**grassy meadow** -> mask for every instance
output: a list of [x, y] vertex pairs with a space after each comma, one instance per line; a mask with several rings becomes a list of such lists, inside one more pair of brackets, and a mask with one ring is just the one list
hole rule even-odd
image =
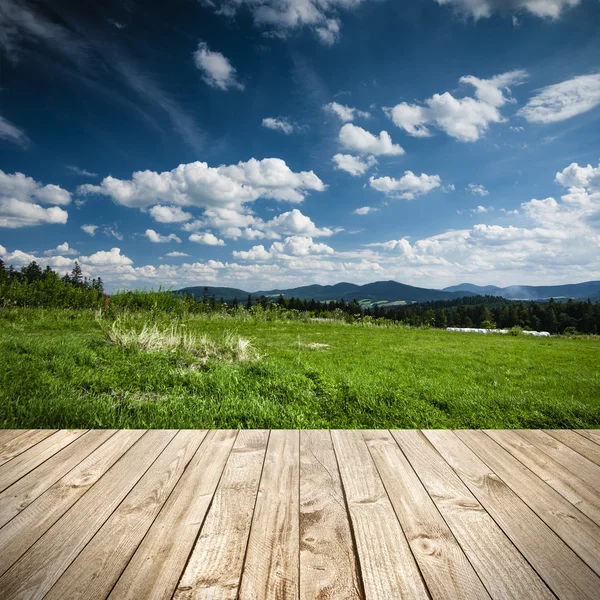
[[0, 312], [0, 428], [511, 428], [583, 428], [600, 426], [600, 336], [542, 338], [458, 333], [432, 329], [352, 324], [334, 321], [265, 319], [249, 315], [183, 314], [176, 318], [160, 311], [141, 311], [110, 318], [91, 310], [13, 309]]

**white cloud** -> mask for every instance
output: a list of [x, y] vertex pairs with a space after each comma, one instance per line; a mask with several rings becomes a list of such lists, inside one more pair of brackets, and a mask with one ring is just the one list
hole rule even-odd
[[217, 13], [229, 18], [233, 18], [242, 7], [247, 8], [252, 14], [255, 26], [266, 29], [265, 35], [285, 38], [292, 32], [304, 27], [310, 28], [322, 44], [333, 45], [340, 38], [340, 20], [338, 15], [340, 11], [354, 9], [367, 0], [201, 0], [203, 5], [214, 9]]
[[180, 165], [171, 171], [159, 173], [152, 171], [135, 171], [131, 180], [121, 180], [110, 176], [103, 179], [100, 185], [84, 184], [77, 189], [80, 194], [102, 194], [110, 197], [118, 204], [130, 207], [144, 208], [157, 202], [187, 207], [240, 209], [243, 204], [252, 202], [260, 197], [300, 203], [309, 191], [324, 191], [327, 186], [311, 171], [294, 172], [280, 158], [267, 158], [259, 160], [253, 158], [248, 161], [229, 166], [209, 167], [205, 162], [196, 162]]
[[117, 227], [104, 227], [102, 231], [107, 237], [113, 237], [118, 240], [121, 241], [124, 239], [122, 234], [115, 228]]
[[90, 236], [94, 236], [97, 229], [98, 229], [98, 225], [94, 225], [88, 224], [89, 225], [85, 225], [81, 226], [81, 229], [85, 232], [89, 234]]
[[178, 223], [187, 221], [192, 218], [192, 213], [184, 212], [179, 206], [169, 206], [155, 205], [149, 211], [151, 217], [156, 221], [162, 223]]
[[358, 176], [363, 174], [378, 161], [371, 155], [366, 157], [366, 159], [348, 154], [336, 154], [332, 159], [336, 166], [334, 167], [338, 170], [342, 170], [347, 172], [353, 176]]
[[361, 207], [354, 210], [353, 213], [354, 214], [363, 216], [379, 210], [379, 209], [373, 207], [365, 206], [366, 207]]
[[288, 119], [281, 117], [273, 118], [269, 117], [262, 120], [262, 126], [269, 129], [281, 131], [285, 134], [288, 135], [294, 132], [294, 125], [290, 123]]
[[132, 265], [133, 261], [128, 257], [121, 254], [120, 248], [113, 248], [109, 251], [99, 251], [89, 256], [81, 256], [78, 260], [82, 263], [89, 264], [89, 265], [102, 267], [104, 266], [108, 267], [128, 265]]
[[68, 205], [71, 201], [71, 196], [69, 192], [58, 186], [53, 184], [43, 185], [32, 178], [26, 176], [22, 173], [18, 172], [12, 175], [0, 170], [0, 197], [11, 197], [21, 201], [31, 203], [40, 202], [57, 205]]
[[209, 232], [204, 232], [202, 233], [195, 233], [189, 236], [189, 241], [201, 244], [209, 245], [214, 246], [224, 246], [225, 242], [221, 239], [219, 239], [213, 234]]
[[475, 97], [456, 98], [449, 93], [435, 94], [425, 101], [425, 106], [403, 103], [391, 108], [384, 108], [385, 114], [398, 126], [414, 137], [427, 137], [431, 135], [430, 126], [436, 127], [452, 137], [465, 142], [477, 141], [488, 129], [491, 123], [500, 123], [506, 121], [499, 109], [508, 102], [512, 101], [509, 86], [521, 83], [528, 75], [522, 69], [495, 76], [490, 79], [480, 79], [471, 75], [461, 77], [460, 82], [475, 87]]
[[203, 72], [203, 80], [209, 85], [224, 91], [230, 88], [234, 88], [240, 90], [244, 90], [244, 85], [237, 80], [236, 70], [225, 56], [219, 52], [211, 51], [206, 42], [200, 42], [197, 49], [194, 53], [194, 62], [197, 68]]
[[471, 214], [480, 214], [485, 213], [492, 212], [495, 210], [493, 206], [487, 206], [479, 205], [475, 208], [474, 209], [470, 209]]
[[419, 176], [415, 175], [412, 171], [406, 171], [404, 175], [399, 179], [395, 179], [387, 176], [379, 178], [371, 177], [369, 179], [370, 186], [374, 189], [393, 197], [411, 200], [418, 196], [429, 192], [436, 188], [440, 187], [441, 183], [439, 175], [428, 175], [423, 173]]
[[168, 243], [172, 241], [179, 243], [181, 243], [181, 239], [174, 234], [170, 234], [167, 236], [163, 236], [159, 234], [155, 231], [151, 229], [147, 229], [144, 234], [151, 242], [156, 243]]
[[464, 14], [473, 17], [474, 19], [487, 18], [496, 12], [513, 12], [526, 11], [535, 16], [539, 17], [556, 19], [560, 17], [563, 10], [569, 8], [576, 6], [580, 3], [580, 0], [436, 0], [437, 4], [444, 5], [448, 4], [451, 5]]
[[66, 169], [71, 172], [77, 175], [85, 177], [97, 177], [98, 175], [97, 173], [91, 172], [85, 169], [82, 169], [76, 166], [72, 165], [67, 165]]
[[28, 137], [23, 130], [18, 127], [9, 121], [0, 116], [0, 139], [4, 139], [17, 144], [23, 147], [27, 147], [29, 145], [30, 141]]
[[48, 250], [43, 253], [47, 256], [66, 255], [75, 255], [79, 253], [75, 250], [70, 248], [68, 243], [64, 242], [63, 244], [59, 244], [55, 249]]
[[466, 190], [470, 192], [471, 194], [476, 195], [485, 196], [489, 194], [488, 190], [482, 185], [470, 183], [467, 187]]
[[254, 246], [248, 251], [235, 251], [232, 253], [235, 258], [248, 261], [267, 261], [273, 259], [280, 259], [285, 260], [295, 257], [304, 257], [311, 256], [330, 255], [334, 254], [334, 250], [326, 244], [314, 242], [311, 236], [307, 236], [294, 235], [286, 238], [283, 242], [273, 242], [268, 252], [263, 245]]
[[591, 110], [600, 104], [600, 74], [594, 74], [575, 77], [569, 80], [543, 88], [520, 109], [517, 114], [532, 123], [553, 123], [567, 119]]
[[13, 228], [19, 228], [29, 226], [35, 226], [45, 224], [65, 224], [68, 219], [68, 213], [64, 210], [56, 206], [49, 208], [44, 208], [40, 205], [21, 201], [13, 197], [0, 197], [0, 227]]
[[170, 252], [165, 255], [167, 257], [177, 258], [182, 257], [189, 257], [190, 255], [186, 253], [175, 251], [174, 252]]
[[595, 192], [600, 191], [600, 164], [595, 168], [588, 164], [586, 167], [580, 167], [577, 163], [573, 163], [556, 174], [556, 182], [566, 187], [587, 188], [591, 191]]
[[339, 134], [339, 140], [342, 146], [348, 150], [355, 151], [361, 154], [369, 154], [377, 156], [382, 155], [403, 155], [404, 151], [402, 147], [396, 144], [393, 144], [390, 136], [387, 131], [381, 131], [378, 137], [360, 127], [348, 123], [341, 127]]
[[344, 122], [353, 121], [357, 117], [370, 118], [371, 114], [368, 112], [359, 110], [359, 109], [340, 104], [334, 101], [323, 106], [324, 110], [339, 117]]
[[327, 237], [333, 235], [334, 232], [328, 228], [317, 228], [313, 221], [308, 217], [304, 215], [296, 208], [291, 211], [282, 213], [264, 224], [263, 229], [269, 237], [279, 237], [279, 235], [301, 235], [315, 237]]

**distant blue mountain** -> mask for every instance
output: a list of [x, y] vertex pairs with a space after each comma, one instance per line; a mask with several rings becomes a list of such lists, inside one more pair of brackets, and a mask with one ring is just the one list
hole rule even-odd
[[488, 286], [480, 286], [468, 283], [461, 284], [444, 288], [444, 291], [456, 293], [466, 292], [475, 294], [501, 296], [508, 299], [525, 300], [545, 300], [551, 298], [559, 299], [559, 298], [588, 299], [600, 299], [600, 281], [590, 281], [577, 284], [571, 284], [551, 286], [510, 286], [506, 287]]
[[183, 288], [178, 292], [191, 294], [198, 298], [207, 295], [230, 302], [235, 299], [244, 304], [249, 294], [255, 299], [263, 295], [272, 298], [282, 295], [286, 298], [296, 298], [304, 300], [314, 299], [318, 301], [343, 300], [350, 302], [354, 299], [368, 303], [421, 302], [440, 300], [449, 300], [461, 297], [480, 295], [499, 296], [509, 299], [524, 300], [545, 300], [551, 298], [600, 299], [600, 281], [595, 281], [555, 286], [481, 286], [465, 283], [440, 290], [416, 287], [393, 281], [380, 281], [363, 285], [341, 282], [334, 285], [311, 285], [287, 289], [277, 289], [248, 292], [241, 289], [224, 287], [198, 286]]

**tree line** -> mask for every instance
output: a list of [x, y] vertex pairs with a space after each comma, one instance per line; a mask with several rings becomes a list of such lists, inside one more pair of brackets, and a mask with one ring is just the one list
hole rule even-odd
[[349, 303], [345, 300], [320, 301], [296, 298], [252, 296], [227, 303], [206, 293], [197, 299], [193, 296], [164, 290], [143, 292], [137, 291], [120, 292], [107, 298], [101, 277], [89, 279], [83, 276], [81, 268], [76, 260], [71, 272], [61, 276], [49, 267], [42, 269], [35, 261], [17, 270], [0, 260], [0, 307], [32, 307], [80, 309], [91, 308], [110, 308], [114, 310], [157, 310], [180, 315], [184, 313], [243, 313], [255, 316], [260, 313], [269, 318], [322, 318], [343, 320], [347, 322], [379, 323], [394, 322], [411, 326], [500, 328], [507, 329], [516, 327], [555, 334], [569, 333], [600, 334], [600, 302], [572, 300], [561, 302], [551, 299], [547, 302], [514, 301], [492, 296], [472, 296], [449, 300], [388, 306], [362, 304], [355, 299]]

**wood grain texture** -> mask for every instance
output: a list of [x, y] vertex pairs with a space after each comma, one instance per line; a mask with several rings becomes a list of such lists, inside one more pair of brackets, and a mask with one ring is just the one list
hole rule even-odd
[[11, 519], [24, 509], [98, 447], [114, 434], [116, 430], [97, 430], [90, 431], [77, 439], [23, 477], [0, 494], [0, 528]]
[[40, 465], [55, 454], [86, 433], [86, 430], [61, 430], [43, 439], [31, 447], [0, 467], [0, 492], [6, 489], [25, 475]]
[[237, 598], [253, 513], [269, 435], [268, 430], [246, 430], [240, 431], [229, 457], [209, 511], [184, 573], [179, 582], [174, 597], [179, 600], [204, 599], [232, 599]]
[[326, 430], [300, 431], [300, 600], [325, 599], [353, 600], [363, 598], [362, 587], [352, 535], [339, 472], [330, 432]]
[[[8, 442], [26, 432], [28, 430], [20, 429], [0, 429], [0, 449]], [[0, 451], [0, 457], [1, 455], [1, 449]]]
[[553, 459], [513, 431], [505, 431], [489, 430], [487, 434], [514, 456], [529, 469], [597, 524], [600, 524], [600, 495], [585, 482]]
[[571, 430], [543, 430], [549, 435], [571, 448], [589, 460], [600, 466], [600, 445], [599, 445]]
[[365, 431], [363, 435], [403, 530], [407, 538], [413, 554], [418, 564], [432, 599], [459, 598], [463, 599], [476, 598], [481, 599], [490, 597], [451, 531], [389, 431]]
[[585, 563], [470, 449], [451, 431], [429, 430], [424, 432], [426, 436], [442, 456], [450, 465], [546, 583], [561, 599], [569, 600], [597, 599], [597, 592], [600, 588], [600, 579], [589, 566]]
[[360, 431], [346, 431], [334, 430], [332, 436], [355, 538], [366, 598], [388, 600], [392, 598], [427, 598], [426, 588], [409, 546]]
[[0, 578], [0, 588], [5, 599], [37, 600], [43, 598], [53, 585], [160, 454], [168, 443], [175, 436], [175, 431], [147, 431], [142, 438], [73, 506]]
[[492, 437], [481, 431], [457, 431], [456, 435], [487, 465], [565, 542], [598, 574], [600, 574], [600, 527], [593, 522], [557, 492], [538, 477], [501, 446], [496, 443]]
[[596, 491], [596, 495], [600, 495], [600, 467], [580, 454], [576, 452], [569, 447], [542, 431], [536, 430], [517, 430], [516, 433], [525, 440], [539, 449], [559, 464]]
[[541, 599], [548, 600], [556, 598], [543, 582], [453, 470], [419, 430], [397, 430], [391, 432], [473, 566], [493, 599]]
[[208, 433], [138, 548], [109, 596], [112, 600], [125, 598], [150, 600], [154, 599], [171, 598], [184, 569], [210, 505], [226, 462], [237, 436], [237, 431], [212, 430]]
[[36, 444], [54, 434], [57, 430], [26, 430], [15, 436], [9, 435], [0, 445], [0, 465], [3, 465], [7, 462], [32, 447]]
[[299, 432], [295, 430], [273, 430], [270, 435], [254, 511], [239, 595], [240, 600], [260, 600], [264, 598], [297, 599], [299, 591], [299, 441]]
[[44, 600], [62, 600], [70, 597], [102, 600], [107, 597], [156, 517], [158, 513], [206, 435], [206, 431], [194, 431], [186, 430], [178, 433], [87, 545], [61, 576], [46, 596]]
[[599, 445], [600, 445], [600, 430], [595, 429], [597, 430], [575, 430], [576, 432]]
[[144, 431], [130, 431], [124, 430], [118, 432], [74, 468], [20, 513], [0, 529], [0, 575], [4, 574], [64, 513], [68, 511], [83, 494], [143, 435]]

